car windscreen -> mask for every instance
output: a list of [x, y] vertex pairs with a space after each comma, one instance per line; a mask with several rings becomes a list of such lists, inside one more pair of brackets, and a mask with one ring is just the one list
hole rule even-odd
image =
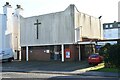
[[93, 54], [89, 56], [92, 58], [96, 58], [100, 55], [96, 54]]

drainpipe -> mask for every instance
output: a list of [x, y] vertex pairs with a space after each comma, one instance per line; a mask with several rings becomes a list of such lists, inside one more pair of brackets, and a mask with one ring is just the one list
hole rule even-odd
[[62, 62], [64, 62], [64, 45], [63, 43], [61, 47], [62, 53]]
[[26, 61], [28, 61], [28, 46], [26, 46]]

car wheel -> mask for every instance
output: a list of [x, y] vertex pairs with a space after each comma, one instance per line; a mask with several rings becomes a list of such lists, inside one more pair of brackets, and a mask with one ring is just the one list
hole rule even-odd
[[9, 58], [8, 61], [8, 62], [12, 62], [14, 59], [13, 58]]
[[8, 59], [8, 62], [11, 62], [12, 60], [13, 59]]

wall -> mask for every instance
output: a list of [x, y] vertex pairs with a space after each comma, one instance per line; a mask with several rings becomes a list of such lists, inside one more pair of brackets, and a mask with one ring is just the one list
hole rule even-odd
[[[99, 19], [92, 16], [90, 16], [84, 13], [79, 12], [75, 6], [76, 5], [71, 5], [63, 11], [49, 14], [42, 15], [36, 16], [25, 18], [21, 18], [21, 46], [30, 45], [30, 46], [39, 45], [50, 44], [54, 44], [71, 43], [75, 43], [75, 30], [76, 28], [81, 26], [79, 35], [77, 34], [78, 37], [77, 40], [82, 38], [80, 37], [88, 38], [96, 38], [101, 39], [100, 31], [100, 21]], [[36, 25], [33, 24], [36, 23], [37, 18], [41, 24], [39, 26], [39, 39], [36, 39]]]
[[118, 3], [118, 22], [120, 22], [120, 0]]
[[14, 31], [12, 38], [13, 36], [13, 49], [16, 50], [20, 50], [20, 16], [21, 18], [20, 14], [22, 13], [23, 9], [21, 8], [16, 8], [13, 15], [13, 33]]
[[[70, 45], [64, 45], [64, 55], [65, 61], [78, 61], [79, 59], [79, 49], [78, 45], [68, 44]], [[70, 49], [70, 58], [66, 58], [66, 51], [69, 51]]]
[[120, 22], [113, 21], [115, 22], [113, 23], [104, 23], [103, 26], [103, 30], [104, 38], [107, 39], [119, 39], [120, 37]]
[[1, 31], [0, 36], [0, 50], [4, 50], [6, 46], [5, 47], [6, 42], [5, 38], [6, 40], [5, 36], [6, 38], [5, 34], [6, 26], [6, 15], [0, 14], [0, 33]]
[[118, 37], [120, 40], [120, 27], [118, 30]]
[[[35, 61], [33, 60], [44, 61], [50, 61], [50, 53], [43, 52], [48, 48], [44, 46], [45, 47], [42, 46], [40, 47], [29, 47], [28, 55], [29, 57], [29, 61]], [[21, 56], [22, 54], [22, 60], [26, 60], [26, 48], [24, 47], [21, 48], [21, 54], [22, 52]]]
[[101, 39], [102, 35], [101, 37], [100, 33], [101, 35], [100, 30], [101, 32], [100, 27], [100, 20], [99, 19], [94, 17], [81, 12], [80, 13], [76, 7], [75, 8], [75, 12], [74, 10], [75, 14], [74, 17], [75, 15], [75, 21], [74, 19], [75, 24], [75, 28], [80, 27], [80, 37], [89, 38], [94, 38], [97, 39], [95, 38]]
[[[72, 12], [73, 7], [71, 6], [70, 6], [64, 11], [48, 14], [37, 16], [30, 17], [26, 18], [21, 18], [21, 46], [30, 45], [38, 45], [51, 44], [55, 44], [70, 43], [74, 43], [74, 30], [73, 11]], [[36, 39], [36, 25], [33, 24], [36, 23], [37, 18], [41, 24], [39, 26], [39, 39]]]
[[104, 38], [107, 39], [118, 39], [118, 28], [113, 28], [115, 29], [105, 29], [104, 32]]
[[12, 9], [11, 5], [7, 5], [3, 6], [3, 14], [7, 15], [3, 18], [3, 20], [5, 31], [5, 41], [4, 39], [5, 43], [5, 49], [8, 49], [9, 50], [13, 48], [12, 36], [13, 32], [13, 26], [12, 13]]
[[2, 42], [2, 35], [3, 37], [2, 30], [2, 16], [4, 15], [0, 14], [0, 51], [1, 53], [3, 43]]

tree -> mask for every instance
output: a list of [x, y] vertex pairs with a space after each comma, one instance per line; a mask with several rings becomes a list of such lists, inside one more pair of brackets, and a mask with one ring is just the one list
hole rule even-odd
[[100, 48], [99, 53], [101, 55], [104, 57], [105, 67], [115, 67], [120, 68], [120, 44], [117, 44], [111, 45], [107, 43], [106, 45]]
[[118, 44], [117, 44], [110, 46], [110, 47], [108, 51], [109, 57], [109, 59], [108, 59], [111, 64], [111, 66], [116, 66], [114, 67], [120, 68], [120, 45]]

